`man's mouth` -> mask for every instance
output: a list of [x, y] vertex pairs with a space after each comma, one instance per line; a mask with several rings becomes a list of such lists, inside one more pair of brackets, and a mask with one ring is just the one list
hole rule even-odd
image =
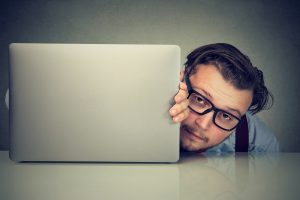
[[184, 126], [183, 125], [184, 130], [188, 133], [189, 133], [193, 140], [199, 141], [203, 141], [207, 143], [208, 142], [208, 138], [202, 135], [199, 135], [195, 133], [196, 132], [190, 129], [188, 128], [190, 127]]

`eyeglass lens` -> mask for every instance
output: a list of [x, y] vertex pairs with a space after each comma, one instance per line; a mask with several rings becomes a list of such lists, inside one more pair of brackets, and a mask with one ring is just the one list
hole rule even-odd
[[239, 122], [239, 121], [236, 117], [231, 114], [224, 111], [218, 109], [214, 107], [210, 101], [209, 101], [204, 97], [199, 94], [193, 93], [189, 96], [190, 103], [189, 106], [192, 110], [201, 115], [202, 114], [203, 115], [209, 112], [214, 111], [215, 111], [213, 122], [218, 126], [224, 129], [229, 130], [235, 127]]

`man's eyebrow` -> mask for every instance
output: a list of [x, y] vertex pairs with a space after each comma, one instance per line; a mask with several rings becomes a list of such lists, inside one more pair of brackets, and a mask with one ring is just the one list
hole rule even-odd
[[241, 117], [242, 116], [240, 111], [236, 109], [228, 107], [226, 107], [226, 110], [230, 110], [229, 114], [230, 113], [234, 112], [238, 113], [239, 116], [237, 117]]
[[[207, 91], [206, 90], [195, 87], [193, 88], [198, 92], [203, 95], [204, 93], [204, 96], [209, 97], [210, 100], [214, 99], [212, 95]], [[242, 115], [240, 111], [236, 109], [226, 106], [226, 110], [224, 109], [220, 109], [223, 110], [231, 114], [233, 113], [231, 112], [234, 112], [238, 114], [239, 116], [237, 117], [241, 117]]]
[[205, 95], [203, 96], [209, 97], [211, 101], [212, 98], [213, 100], [213, 96], [207, 91], [206, 90], [195, 87], [192, 88], [198, 92], [203, 95], [204, 92]]
[[198, 92], [203, 95], [204, 92], [204, 96], [209, 97], [211, 101], [213, 99], [214, 99], [212, 95], [207, 91], [199, 88], [195, 88], [197, 92]]

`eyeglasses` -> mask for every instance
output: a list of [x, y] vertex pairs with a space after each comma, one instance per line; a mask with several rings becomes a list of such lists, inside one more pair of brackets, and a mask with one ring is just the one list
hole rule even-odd
[[185, 79], [188, 91], [188, 99], [190, 100], [188, 108], [199, 115], [204, 115], [212, 111], [214, 111], [213, 118], [213, 123], [218, 127], [223, 130], [227, 131], [231, 131], [237, 127], [241, 120], [241, 119], [237, 117], [230, 113], [215, 107], [212, 102], [202, 95], [193, 89], [192, 89], [188, 74], [186, 74]]

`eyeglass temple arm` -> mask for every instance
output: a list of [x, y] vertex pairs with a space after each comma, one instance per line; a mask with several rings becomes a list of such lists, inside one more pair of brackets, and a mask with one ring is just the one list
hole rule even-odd
[[184, 76], [187, 87], [188, 93], [188, 98], [190, 96], [193, 90], [191, 86], [191, 84], [189, 78], [189, 73], [186, 73], [185, 76]]

